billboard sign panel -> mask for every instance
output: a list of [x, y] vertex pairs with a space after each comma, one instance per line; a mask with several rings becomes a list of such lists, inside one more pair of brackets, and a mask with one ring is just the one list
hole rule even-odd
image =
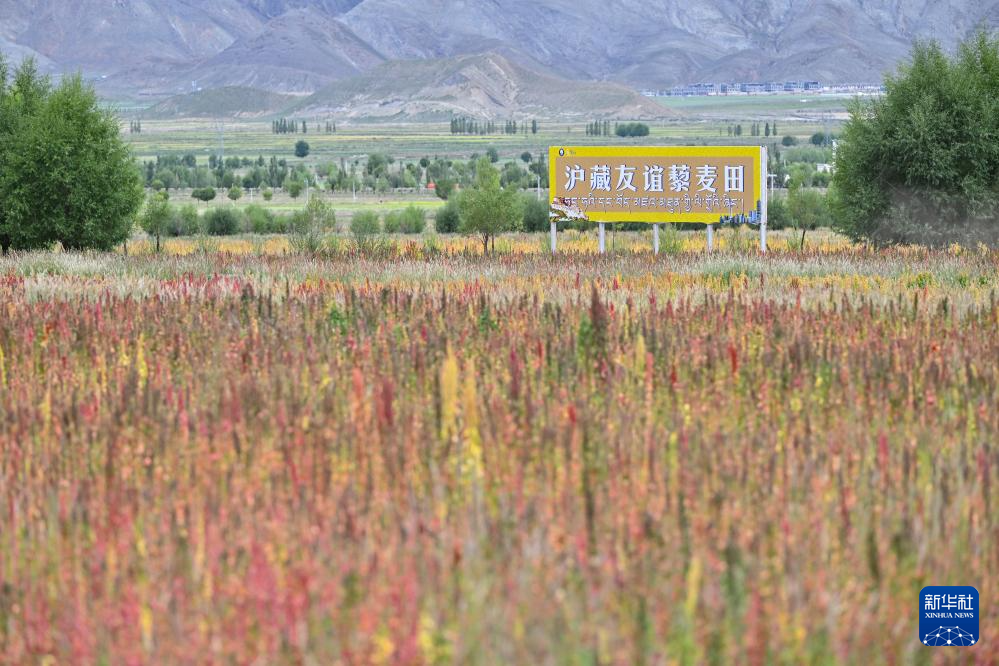
[[766, 149], [759, 146], [643, 147], [560, 146], [550, 148], [549, 161], [553, 216], [562, 219], [583, 219], [598, 222], [699, 223], [706, 224], [746, 223], [759, 225], [766, 216]]

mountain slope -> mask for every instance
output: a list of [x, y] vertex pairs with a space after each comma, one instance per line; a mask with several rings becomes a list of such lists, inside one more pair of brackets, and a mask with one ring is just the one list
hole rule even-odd
[[936, 38], [949, 48], [979, 25], [999, 27], [999, 0], [635, 0], [384, 0], [4, 0], [0, 0], [0, 49], [14, 59], [37, 54], [58, 71], [82, 69], [87, 76], [101, 77], [102, 86], [131, 94], [190, 91], [192, 81], [210, 85], [253, 85], [279, 92], [305, 92], [370, 69], [385, 60], [447, 58], [485, 52], [501, 53], [512, 61], [573, 79], [618, 81], [637, 87], [660, 87], [703, 80], [819, 79], [827, 82], [876, 81], [905, 57], [914, 39]]
[[200, 87], [245, 86], [285, 92], [312, 92], [334, 80], [354, 76], [383, 62], [384, 58], [356, 36], [345, 26], [327, 15], [316, 10], [302, 9], [288, 12], [267, 23], [259, 34], [236, 42], [217, 55], [200, 63], [181, 78], [196, 81]]
[[388, 58], [444, 57], [485, 48], [496, 42], [517, 47], [559, 73], [570, 77], [596, 79], [615, 78], [646, 88], [707, 79], [821, 78], [828, 81], [876, 81], [905, 55], [914, 38], [936, 38], [951, 46], [982, 22], [996, 26], [999, 0], [702, 0], [694, 4], [683, 0], [618, 0], [609, 6], [596, 0], [518, 0], [465, 2], [457, 12], [452, 3], [439, 0], [365, 0], [341, 19]]
[[153, 106], [146, 115], [153, 117], [250, 117], [278, 113], [296, 101], [295, 97], [244, 87], [224, 87], [171, 97]]
[[664, 107], [623, 86], [604, 82], [585, 82], [573, 81], [535, 72], [494, 52], [439, 60], [417, 60], [388, 62], [358, 77], [334, 83], [299, 103], [294, 109], [299, 115], [333, 113], [340, 117], [427, 119], [464, 115], [478, 118], [505, 119], [514, 118], [599, 117], [660, 118], [670, 114]]

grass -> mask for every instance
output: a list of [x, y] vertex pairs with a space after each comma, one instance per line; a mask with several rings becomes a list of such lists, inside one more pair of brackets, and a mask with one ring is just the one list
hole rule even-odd
[[654, 99], [664, 106], [683, 114], [706, 117], [738, 117], [756, 116], [767, 119], [775, 118], [779, 119], [796, 116], [805, 117], [826, 114], [844, 115], [853, 96], [847, 95], [817, 95], [813, 93], [797, 93], [797, 94], [670, 97], [659, 97]]
[[[631, 244], [608, 257], [593, 254], [590, 235], [566, 233], [566, 251], [552, 260], [534, 235], [504, 236], [497, 256], [480, 257], [474, 239], [398, 240], [372, 255], [348, 247], [320, 256], [291, 254], [273, 238], [183, 242], [157, 257], [133, 242], [129, 254], [20, 254], [0, 259], [0, 657], [2, 663], [749, 663], [924, 663], [932, 657], [917, 641], [917, 591], [927, 584], [974, 584], [986, 601], [999, 595], [996, 462], [999, 452], [998, 254], [987, 250], [870, 250], [818, 233], [808, 252], [700, 252], [688, 235], [680, 252], [653, 258], [645, 234], [620, 235]], [[967, 658], [988, 661], [999, 645], [987, 631]], [[996, 604], [982, 604], [982, 627], [999, 625]]]
[[[738, 139], [726, 136], [729, 124], [741, 122], [747, 135], [750, 123], [770, 120], [773, 109], [763, 110], [732, 108], [719, 115], [693, 109], [680, 119], [650, 122], [650, 137], [642, 139], [622, 139], [615, 137], [587, 137], [584, 123], [541, 122], [538, 135], [497, 135], [481, 136], [451, 135], [448, 123], [381, 123], [341, 122], [335, 134], [316, 133], [285, 135], [273, 135], [269, 120], [233, 120], [225, 124], [224, 136], [225, 154], [254, 158], [258, 156], [286, 158], [293, 164], [303, 161], [294, 157], [294, 145], [304, 138], [312, 148], [306, 164], [337, 163], [341, 160], [362, 160], [371, 152], [385, 152], [398, 159], [417, 160], [425, 156], [467, 159], [475, 152], [482, 156], [489, 147], [496, 147], [504, 161], [518, 159], [523, 151], [546, 154], [550, 145], [629, 145], [758, 143], [765, 138], [744, 136]], [[209, 154], [220, 152], [220, 138], [215, 121], [209, 119], [161, 120], [143, 120], [143, 133], [124, 135], [140, 160], [154, 159], [158, 155], [194, 154], [205, 164]], [[780, 124], [780, 132], [804, 139], [819, 131], [830, 129], [822, 118], [788, 111]], [[839, 123], [838, 119], [831, 127], [835, 132]]]

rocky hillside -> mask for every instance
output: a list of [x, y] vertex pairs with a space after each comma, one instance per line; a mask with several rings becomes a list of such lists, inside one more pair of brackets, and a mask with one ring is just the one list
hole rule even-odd
[[52, 72], [80, 69], [114, 93], [178, 93], [199, 86], [251, 85], [277, 92], [312, 93], [335, 81], [357, 77], [387, 61], [449, 58], [495, 51], [522, 65], [570, 79], [619, 82], [635, 87], [660, 87], [703, 80], [810, 78], [829, 82], [876, 81], [906, 55], [912, 40], [933, 38], [951, 46], [979, 25], [999, 26], [999, 0], [700, 0], [695, 3], [678, 0], [503, 0], [212, 0], [0, 0], [0, 49], [14, 60], [33, 54]]
[[631, 88], [611, 83], [573, 81], [541, 73], [516, 63], [497, 53], [453, 57], [449, 59], [397, 61], [388, 62], [361, 76], [334, 83], [298, 103], [292, 110], [297, 115], [325, 115], [386, 119], [413, 119], [424, 120], [445, 118], [455, 114], [478, 118], [502, 119], [517, 118], [588, 118], [598, 117], [659, 118], [669, 115], [665, 107], [638, 94]]

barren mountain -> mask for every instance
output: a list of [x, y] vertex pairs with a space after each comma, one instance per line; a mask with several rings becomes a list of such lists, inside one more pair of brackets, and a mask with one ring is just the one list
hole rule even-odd
[[352, 77], [380, 64], [385, 60], [344, 25], [326, 14], [314, 9], [301, 9], [290, 11], [270, 21], [254, 36], [238, 40], [222, 52], [192, 67], [188, 75], [199, 87], [244, 86], [294, 93], [312, 92], [337, 79]]
[[146, 114], [152, 117], [256, 117], [275, 114], [284, 110], [299, 100], [295, 97], [246, 87], [222, 87], [171, 97], [153, 106]]
[[815, 78], [827, 82], [876, 81], [904, 57], [914, 39], [935, 38], [949, 48], [979, 25], [999, 27], [999, 0], [632, 0], [366, 0], [0, 0], [0, 50], [15, 60], [33, 54], [54, 71], [81, 69], [114, 94], [190, 92], [192, 81], [201, 86], [251, 85], [277, 92], [311, 93], [336, 80], [356, 77], [388, 60], [423, 60], [492, 52], [537, 71], [548, 71], [570, 79], [623, 82], [634, 87], [660, 87], [703, 80]]
[[631, 88], [605, 82], [579, 82], [543, 74], [511, 61], [496, 52], [437, 60], [390, 61], [363, 75], [333, 84], [298, 103], [293, 110], [297, 115], [314, 115], [334, 114], [338, 117], [356, 117], [390, 119], [430, 119], [448, 117], [454, 114], [480, 118], [503, 119], [513, 118], [596, 117], [660, 118], [670, 114], [664, 107], [638, 94]]
[[364, 0], [341, 19], [388, 58], [440, 57], [492, 48], [496, 42], [515, 47], [559, 73], [576, 78], [623, 80], [641, 87], [659, 87], [702, 80], [809, 78], [832, 82], [880, 80], [882, 74], [905, 56], [913, 39], [935, 38], [950, 46], [980, 24], [999, 25], [999, 0], [701, 0], [693, 3], [686, 0], [542, 0], [466, 1], [440, 0]]

